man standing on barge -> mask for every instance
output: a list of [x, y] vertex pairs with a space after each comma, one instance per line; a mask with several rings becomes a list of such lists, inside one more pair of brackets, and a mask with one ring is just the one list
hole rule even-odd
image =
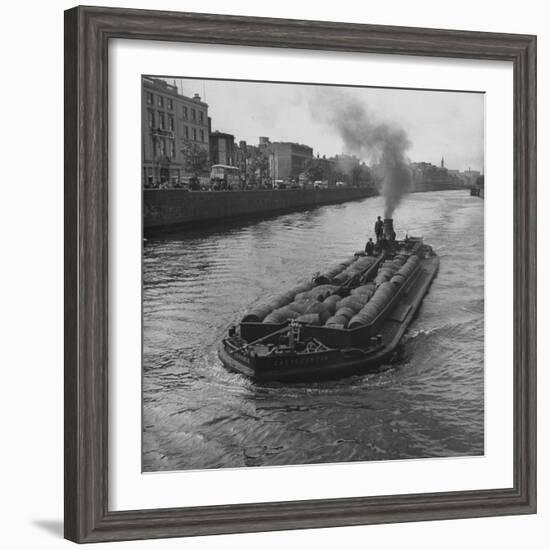
[[380, 241], [383, 236], [384, 228], [384, 224], [381, 218], [381, 216], [378, 216], [377, 220], [375, 223], [374, 229], [377, 241], [377, 243]]

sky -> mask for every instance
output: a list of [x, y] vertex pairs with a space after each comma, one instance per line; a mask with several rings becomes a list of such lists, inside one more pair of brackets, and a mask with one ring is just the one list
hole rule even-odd
[[374, 125], [386, 125], [406, 132], [409, 144], [404, 154], [412, 162], [424, 161], [439, 165], [443, 156], [448, 169], [483, 171], [484, 147], [484, 94], [450, 91], [438, 91], [317, 85], [193, 79], [189, 78], [164, 78], [171, 83], [176, 83], [180, 92], [191, 97], [197, 92], [208, 105], [213, 129], [234, 134], [236, 141], [245, 140], [250, 144], [257, 145], [259, 136], [267, 136], [272, 141], [293, 141], [311, 146], [316, 154], [331, 156], [344, 153], [357, 154], [369, 164], [377, 160], [368, 153], [368, 147], [362, 148], [360, 152], [351, 150], [342, 136], [342, 124], [335, 124], [334, 120], [342, 111], [342, 105], [352, 104], [365, 111], [367, 119]]

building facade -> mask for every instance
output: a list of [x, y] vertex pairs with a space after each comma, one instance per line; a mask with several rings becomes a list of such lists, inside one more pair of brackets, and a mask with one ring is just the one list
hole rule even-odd
[[441, 159], [440, 167], [427, 162], [415, 162], [411, 163], [412, 181], [413, 190], [418, 191], [424, 191], [442, 189], [449, 187], [456, 187], [462, 184], [461, 180], [456, 174], [444, 167], [444, 159]]
[[197, 93], [191, 98], [179, 93], [178, 87], [158, 78], [142, 77], [142, 182], [144, 187], [153, 188], [178, 186], [188, 174], [188, 152], [190, 147], [204, 150], [209, 155], [209, 127], [208, 106]]
[[473, 186], [477, 184], [478, 179], [481, 175], [481, 172], [477, 170], [472, 170], [469, 168], [463, 172], [462, 172], [461, 176], [466, 186]]
[[298, 180], [300, 173], [303, 172], [306, 163], [313, 158], [313, 149], [306, 145], [289, 142], [275, 142], [267, 144], [260, 141], [260, 147], [264, 146], [269, 159], [270, 171], [273, 180], [287, 180], [291, 179]]
[[231, 134], [218, 131], [210, 133], [210, 158], [213, 165], [217, 164], [221, 165], [232, 166], [236, 166], [236, 157], [235, 136]]
[[359, 158], [353, 155], [340, 154], [342, 155], [337, 155], [329, 159], [331, 162], [333, 171], [337, 174], [343, 174], [347, 176], [350, 176], [354, 170], [355, 170], [360, 166], [361, 162]]

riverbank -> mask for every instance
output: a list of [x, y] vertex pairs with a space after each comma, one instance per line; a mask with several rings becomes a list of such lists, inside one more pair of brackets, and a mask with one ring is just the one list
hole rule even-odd
[[179, 189], [157, 190], [143, 190], [143, 227], [145, 236], [174, 229], [198, 227], [217, 222], [237, 219], [279, 214], [313, 208], [319, 206], [358, 200], [379, 194], [373, 188], [337, 188], [335, 189], [308, 189], [221, 191], [210, 192], [202, 191], [188, 191]]
[[426, 192], [447, 191], [453, 191], [467, 189], [464, 185], [448, 185], [428, 184], [424, 184], [417, 188], [412, 190], [407, 193], [422, 193]]
[[[216, 223], [269, 216], [299, 211], [326, 205], [344, 203], [378, 195], [378, 190], [370, 188], [333, 188], [327, 189], [248, 190], [244, 191], [189, 191], [181, 189], [151, 190], [143, 190], [143, 226], [144, 236], [148, 236], [180, 229], [198, 228]], [[463, 187], [425, 186], [410, 193], [440, 191], [463, 190]]]

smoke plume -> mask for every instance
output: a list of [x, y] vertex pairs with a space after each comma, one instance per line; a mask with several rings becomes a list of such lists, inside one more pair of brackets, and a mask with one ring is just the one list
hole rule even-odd
[[411, 145], [410, 141], [405, 130], [388, 122], [375, 121], [366, 108], [359, 100], [342, 92], [327, 89], [322, 91], [308, 102], [313, 115], [317, 120], [321, 120], [337, 130], [344, 142], [346, 153], [356, 155], [363, 160], [377, 163], [382, 180], [379, 191], [385, 199], [384, 218], [391, 218], [395, 209], [409, 189], [411, 184], [411, 172], [406, 152]]

